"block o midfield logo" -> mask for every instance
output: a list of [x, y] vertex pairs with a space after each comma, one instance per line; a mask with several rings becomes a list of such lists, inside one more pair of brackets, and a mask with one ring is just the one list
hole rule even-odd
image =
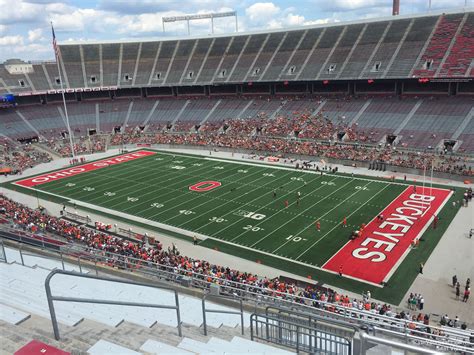
[[222, 185], [221, 182], [215, 181], [202, 181], [190, 186], [189, 185], [189, 190], [197, 192], [206, 192], [214, 189], [221, 186]]

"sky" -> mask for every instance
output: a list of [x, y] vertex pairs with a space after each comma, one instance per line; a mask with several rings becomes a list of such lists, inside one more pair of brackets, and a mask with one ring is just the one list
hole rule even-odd
[[[237, 11], [239, 32], [246, 31], [285, 28], [304, 25], [330, 23], [390, 16], [392, 0], [264, 0], [260, 1], [240, 0], [48, 0], [0, 0], [0, 62], [10, 58], [17, 58], [25, 60], [47, 60], [55, 58], [51, 43], [51, 33], [50, 22], [53, 22], [58, 42], [116, 40], [140, 38], [157, 39], [167, 36], [187, 36], [187, 30], [184, 22], [166, 24], [166, 33], [162, 31], [162, 17], [215, 12]], [[401, 4], [400, 14], [428, 13], [429, 0], [400, 0]], [[431, 10], [459, 9], [466, 5], [474, 7], [474, 0], [431, 0]], [[231, 33], [235, 31], [235, 20], [231, 18], [214, 19], [214, 33]], [[200, 20], [191, 22], [191, 35], [206, 35], [211, 33], [210, 20]]]

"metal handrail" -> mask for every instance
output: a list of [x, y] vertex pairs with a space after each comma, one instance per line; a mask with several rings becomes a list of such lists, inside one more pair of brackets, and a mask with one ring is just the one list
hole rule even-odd
[[[285, 309], [273, 306], [267, 306], [265, 309], [265, 315], [271, 315], [277, 314], [278, 316], [283, 313], [287, 313], [287, 314], [299, 317], [306, 318], [310, 325], [314, 319], [315, 323], [318, 319], [319, 320], [332, 325], [340, 327], [349, 328], [355, 332], [353, 333], [359, 332], [360, 328], [351, 324], [334, 319], [331, 319], [311, 313], [304, 313], [293, 310]], [[268, 311], [273, 309], [279, 312], [277, 313], [272, 313]]]
[[206, 301], [208, 297], [213, 297], [235, 301], [235, 299], [231, 297], [219, 295], [205, 294], [202, 299], [202, 307], [203, 321], [203, 325], [204, 335], [208, 336], [207, 327], [207, 322], [206, 313], [212, 313], [229, 314], [240, 315], [241, 321], [241, 332], [244, 336], [244, 320], [243, 303], [242, 299], [238, 299], [240, 306], [240, 311], [232, 311], [224, 310], [210, 309], [206, 308]]
[[[150, 276], [164, 278], [168, 281], [179, 282], [184, 275], [191, 276], [193, 286], [202, 289], [209, 289], [211, 284], [220, 284], [220, 292], [240, 298], [244, 301], [260, 303], [264, 302], [290, 308], [299, 308], [304, 312], [318, 313], [328, 318], [335, 319], [354, 324], [380, 326], [394, 330], [403, 335], [410, 333], [420, 334], [420, 338], [426, 341], [426, 332], [409, 329], [408, 324], [414, 324], [419, 328], [426, 328], [425, 324], [407, 320], [384, 316], [361, 310], [350, 308], [332, 303], [310, 299], [259, 287], [227, 280], [208, 275], [199, 274], [192, 271], [177, 269], [176, 268], [110, 253], [104, 255], [90, 254], [81, 256], [74, 255], [80, 266], [83, 259], [94, 263], [96, 272], [98, 274], [97, 263], [109, 264], [111, 260], [118, 266]], [[455, 329], [448, 329], [434, 326], [430, 326], [431, 329], [438, 329], [447, 335], [439, 336], [431, 335], [443, 342], [447, 336], [458, 339], [460, 344], [466, 344], [466, 339], [470, 335], [469, 331], [463, 331]], [[301, 304], [295, 300], [301, 300], [309, 304]], [[319, 307], [313, 306], [314, 301]], [[96, 252], [96, 250], [89, 250], [88, 252]], [[62, 260], [63, 253], [59, 252]], [[56, 249], [51, 251], [58, 252]]]
[[0, 240], [0, 262], [3, 262], [8, 263], [7, 256], [6, 254], [4, 245], [3, 240]]
[[405, 350], [412, 351], [419, 354], [449, 354], [447, 353], [438, 351], [403, 343], [400, 343], [392, 340], [381, 338], [364, 333], [360, 332], [360, 355], [366, 355], [368, 348], [368, 343], [369, 341], [373, 343], [391, 346], [392, 347]]
[[[178, 333], [181, 338], [182, 334], [180, 312], [178, 292], [172, 288], [164, 287], [146, 283], [102, 277], [79, 273], [74, 271], [69, 271], [59, 270], [55, 269], [49, 273], [45, 280], [45, 288], [55, 339], [60, 340], [59, 330], [54, 305], [54, 301], [102, 304], [143, 307], [149, 308], [172, 309], [176, 310], [177, 316], [177, 321]], [[145, 303], [135, 302], [116, 301], [96, 299], [69, 297], [53, 296], [51, 291], [50, 280], [58, 274], [84, 278], [125, 284], [130, 285], [149, 287], [159, 289], [167, 290], [173, 292], [175, 296], [175, 306]]]
[[[347, 342], [348, 353], [352, 355], [352, 339], [347, 339], [346, 337], [330, 333], [313, 327], [309, 325], [304, 325], [288, 320], [283, 321], [279, 318], [267, 315], [254, 313], [250, 316], [251, 340], [258, 339], [265, 340], [280, 345], [286, 346], [291, 348], [295, 348], [298, 354], [303, 344], [300, 344], [300, 334], [306, 335], [309, 337], [318, 338], [318, 333], [339, 338]], [[272, 342], [268, 337], [269, 327], [276, 327], [280, 328], [279, 334], [281, 340], [283, 340], [281, 334], [283, 329], [284, 330], [296, 331], [296, 343], [294, 347], [285, 342]], [[264, 337], [258, 334], [258, 328], [254, 329], [254, 322], [256, 327], [258, 323], [264, 323], [267, 334], [267, 338]], [[282, 327], [282, 324], [290, 326], [290, 329]], [[307, 333], [301, 333], [301, 330], [307, 330]], [[316, 350], [318, 349], [306, 349], [303, 351], [312, 350]], [[263, 318], [263, 320], [259, 320], [259, 318]]]
[[[108, 252], [103, 255], [98, 255], [96, 249], [83, 249], [87, 255], [73, 255], [81, 266], [81, 260], [85, 260], [95, 263], [101, 263], [110, 264], [111, 261], [121, 263], [124, 269], [129, 269], [147, 274], [153, 276], [158, 276], [157, 273], [163, 273], [165, 277], [176, 281], [186, 275], [191, 277], [194, 286], [199, 288], [208, 289], [210, 284], [219, 284], [222, 291], [231, 294], [236, 294], [240, 297], [251, 296], [255, 298], [260, 298], [264, 297], [268, 300], [272, 300], [278, 303], [287, 303], [293, 307], [302, 307], [310, 309], [333, 316], [340, 316], [345, 320], [351, 319], [357, 321], [363, 318], [364, 322], [373, 322], [380, 325], [380, 320], [386, 324], [398, 323], [400, 329], [406, 329], [409, 323], [421, 327], [426, 327], [423, 323], [376, 314], [370, 312], [323, 301], [305, 298], [275, 290], [268, 289], [223, 279], [210, 275], [199, 274], [193, 271], [177, 269], [169, 266]], [[310, 304], [316, 302], [323, 307], [335, 309], [333, 311], [329, 311], [323, 308], [317, 308], [308, 304], [294, 303], [295, 299], [302, 300]], [[462, 331], [454, 329], [450, 329], [438, 328], [442, 330], [461, 336], [469, 335], [469, 331]], [[265, 293], [271, 293], [281, 297], [274, 297]], [[206, 280], [211, 278], [211, 282]], [[371, 321], [374, 319], [378, 321]]]

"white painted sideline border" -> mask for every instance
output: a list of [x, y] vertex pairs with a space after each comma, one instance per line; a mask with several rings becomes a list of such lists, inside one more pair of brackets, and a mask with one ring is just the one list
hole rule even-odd
[[[113, 216], [124, 218], [132, 222], [134, 221], [184, 235], [190, 237], [196, 236], [203, 240], [209, 239], [236, 247], [248, 250], [297, 264], [317, 270], [329, 273], [339, 274], [322, 267], [338, 253], [334, 255], [320, 267], [305, 263], [289, 258], [235, 243], [177, 227], [114, 210], [81, 201], [69, 199], [65, 196], [30, 187], [18, 185], [14, 182], [12, 183], [16, 185], [34, 191], [38, 191], [53, 196], [68, 200], [76, 205], [104, 212]], [[185, 155], [171, 152], [165, 152], [159, 149], [144, 147], [134, 149], [147, 149], [155, 151], [160, 154], [176, 156], [186, 158], [194, 158], [236, 164], [260, 167], [272, 168], [278, 170], [294, 171], [304, 173], [321, 175], [321, 171], [309, 170], [299, 170], [276, 163], [261, 162], [255, 163], [243, 161], [239, 159], [224, 159], [192, 154]], [[413, 184], [374, 179], [348, 176], [348, 173], [341, 173], [333, 176], [350, 179], [406, 186], [410, 186]], [[410, 249], [409, 247], [386, 276], [383, 282], [387, 282], [409, 253]], [[383, 286], [372, 282], [347, 275], [341, 276], [371, 285], [376, 287], [383, 288]], [[436, 212], [436, 215], [443, 208], [453, 193], [450, 189], [437, 188], [451, 191], [446, 199]], [[432, 217], [415, 239], [419, 239], [431, 224]], [[322, 171], [325, 176], [327, 172]]]
[[[69, 202], [74, 203], [78, 206], [82, 206], [88, 208], [104, 212], [113, 216], [124, 218], [132, 222], [134, 221], [181, 234], [191, 237], [195, 236], [204, 240], [209, 239], [236, 247], [255, 252], [276, 258], [324, 272], [328, 272], [328, 270], [323, 269], [320, 267], [305, 263], [285, 257], [256, 249], [235, 243], [208, 236], [200, 233], [195, 233], [191, 231], [177, 227], [164, 224], [159, 222], [153, 221], [140, 217], [117, 211], [80, 201], [70, 199]], [[383, 288], [383, 286], [368, 281], [347, 276], [342, 276], [348, 278], [349, 278], [369, 284], [378, 287]], [[38, 189], [39, 192], [64, 199], [67, 199], [67, 197]], [[22, 186], [23, 188], [36, 191], [34, 188]]]

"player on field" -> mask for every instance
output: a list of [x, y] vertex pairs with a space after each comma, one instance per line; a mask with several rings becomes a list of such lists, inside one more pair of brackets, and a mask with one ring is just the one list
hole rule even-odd
[[273, 190], [273, 198], [276, 198], [277, 195], [276, 190]]
[[320, 232], [321, 230], [321, 225], [319, 220], [317, 220], [315, 224], [317, 231]]
[[347, 219], [346, 215], [343, 219], [342, 223], [342, 227], [347, 228]]
[[286, 200], [284, 201], [285, 207], [285, 208], [288, 207], [289, 203], [288, 204], [288, 200]]

